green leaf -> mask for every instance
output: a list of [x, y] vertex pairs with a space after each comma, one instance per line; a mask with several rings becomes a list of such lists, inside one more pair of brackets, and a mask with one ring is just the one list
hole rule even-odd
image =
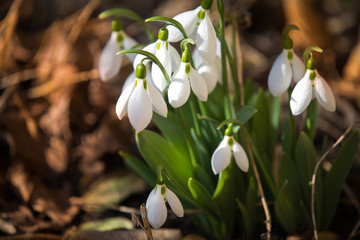
[[155, 40], [154, 36], [151, 31], [149, 27], [145, 24], [144, 19], [142, 19], [139, 15], [132, 11], [128, 9], [124, 8], [113, 8], [115, 9], [110, 9], [101, 13], [99, 16], [100, 20], [101, 19], [112, 16], [121, 17], [125, 17], [133, 20], [141, 24], [144, 29], [145, 30], [148, 37], [151, 42], [154, 42]]
[[189, 178], [191, 177], [194, 170], [189, 160], [185, 158], [183, 154], [178, 151], [178, 149], [162, 137], [155, 133], [148, 130], [144, 130], [136, 134], [136, 140], [138, 148], [141, 154], [144, 158], [152, 170], [155, 172], [157, 171], [157, 166], [163, 166], [166, 171], [169, 175], [173, 181], [185, 188], [187, 188], [187, 183]]
[[254, 232], [256, 221], [256, 211], [257, 193], [255, 181], [253, 177], [250, 177], [249, 185], [246, 194], [245, 203], [242, 203], [237, 197], [236, 202], [242, 215], [242, 223], [244, 226], [245, 231], [247, 239], [252, 239], [253, 234]]
[[296, 144], [296, 137], [295, 124], [292, 117], [290, 116], [289, 115], [286, 119], [284, 124], [281, 138], [282, 142], [282, 147], [284, 152], [286, 152], [289, 156], [294, 157], [295, 148]]
[[311, 187], [310, 184], [312, 177], [313, 172], [317, 161], [317, 155], [314, 147], [312, 142], [305, 132], [301, 132], [297, 143], [296, 150], [296, 165], [298, 172], [299, 179], [301, 190], [305, 205], [310, 212]]
[[100, 231], [104, 232], [105, 231], [110, 231], [118, 229], [122, 229], [131, 230], [133, 229], [133, 225], [132, 221], [127, 218], [121, 217], [112, 217], [114, 218], [109, 218], [102, 220], [87, 222], [80, 224], [78, 231], [88, 231], [86, 230]]
[[126, 166], [133, 170], [136, 174], [142, 178], [151, 186], [155, 186], [157, 177], [156, 176], [152, 170], [141, 160], [134, 156], [121, 151], [120, 150], [119, 155], [123, 157]]
[[272, 144], [273, 130], [271, 124], [270, 112], [268, 98], [267, 100], [263, 91], [264, 90], [259, 90], [258, 96], [255, 107], [257, 108], [258, 112], [253, 117], [250, 122], [250, 131], [254, 141], [266, 167], [266, 168], [270, 169], [269, 159], [273, 159], [273, 151], [272, 147], [273, 143]]
[[235, 211], [235, 195], [233, 173], [234, 161], [233, 158], [230, 164], [225, 170], [220, 173], [217, 186], [215, 191], [213, 195], [213, 198], [218, 207], [220, 211], [221, 216], [225, 224], [227, 234], [232, 233], [234, 227]]
[[304, 219], [302, 214], [300, 210], [301, 209], [300, 202], [301, 196], [300, 187], [297, 175], [297, 171], [293, 161], [286, 152], [283, 152], [280, 162], [279, 166], [278, 175], [278, 183], [282, 186], [276, 198], [275, 203], [275, 213], [281, 224], [288, 234], [298, 229], [302, 226]]
[[353, 163], [355, 154], [357, 152], [360, 140], [358, 132], [353, 132], [348, 138], [342, 145], [336, 157], [331, 169], [325, 177], [323, 184], [324, 188], [323, 215], [322, 219], [323, 221], [319, 226], [319, 230], [326, 230], [330, 225], [335, 213], [340, 196], [342, 186], [345, 181], [347, 175]]
[[300, 228], [303, 223], [298, 221], [302, 219], [301, 210], [301, 206], [299, 200], [294, 198], [291, 192], [292, 188], [288, 185], [288, 181], [285, 181], [284, 185], [280, 190], [275, 201], [275, 213], [279, 221], [284, 229], [287, 233], [291, 233]]
[[118, 173], [117, 175], [111, 175], [99, 180], [93, 184], [91, 186], [88, 192], [83, 195], [83, 199], [84, 205], [85, 210], [90, 212], [95, 211], [102, 211], [107, 210], [108, 207], [112, 207], [118, 204], [132, 194], [141, 192], [145, 190], [145, 185], [144, 181], [134, 174], [128, 174], [126, 175]]
[[196, 200], [197, 204], [207, 212], [217, 219], [219, 219], [219, 211], [215, 203], [207, 189], [198, 181], [192, 178], [189, 178], [188, 183], [188, 187], [194, 199]]
[[256, 112], [257, 114], [257, 109], [252, 106], [251, 106], [248, 105], [243, 107], [237, 112], [236, 117], [242, 124], [245, 124]]
[[172, 112], [168, 112], [167, 118], [165, 118], [155, 113], [153, 116], [152, 120], [159, 129], [163, 135], [170, 143], [176, 147], [179, 152], [183, 154], [185, 158], [190, 159], [190, 155], [189, 153], [187, 143], [186, 145], [187, 139], [183, 127], [179, 121], [178, 117], [173, 113]]

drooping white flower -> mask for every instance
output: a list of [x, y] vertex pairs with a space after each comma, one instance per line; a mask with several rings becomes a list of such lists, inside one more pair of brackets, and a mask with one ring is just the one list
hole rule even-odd
[[179, 69], [174, 75], [171, 80], [168, 90], [168, 99], [171, 106], [177, 108], [185, 104], [188, 99], [190, 95], [190, 88], [198, 98], [202, 101], [206, 101], [208, 96], [208, 92], [206, 83], [202, 76], [190, 65], [190, 56], [188, 52], [187, 47], [182, 56], [182, 61], [180, 65]]
[[288, 33], [292, 30], [301, 30], [295, 25], [287, 25], [283, 30], [283, 39], [284, 37], [283, 46], [283, 50], [281, 54], [277, 57], [270, 71], [268, 79], [268, 84], [270, 92], [275, 96], [279, 96], [283, 94], [289, 87], [292, 79], [297, 82], [304, 76], [305, 70], [305, 65], [298, 56], [294, 53], [293, 48], [293, 42]]
[[211, 164], [214, 174], [217, 174], [224, 170], [230, 163], [232, 154], [234, 157], [235, 161], [238, 166], [242, 171], [247, 172], [249, 167], [249, 162], [246, 153], [240, 144], [236, 141], [232, 135], [232, 131], [228, 128], [225, 133], [225, 135], [223, 139], [218, 146], [214, 152], [211, 159]]
[[[200, 56], [199, 51], [195, 48], [192, 54], [193, 59], [195, 67], [199, 73], [204, 79], [207, 86], [208, 92], [209, 95], [214, 89], [215, 88], [217, 83], [222, 83], [221, 80], [221, 52], [217, 51], [216, 55], [213, 61], [213, 62], [210, 63], [206, 61]], [[217, 41], [217, 48], [218, 50], [220, 46], [220, 42], [218, 39]]]
[[268, 79], [268, 84], [270, 92], [275, 96], [279, 96], [285, 92], [289, 88], [292, 78], [296, 83], [303, 77], [305, 72], [305, 68], [304, 64], [298, 56], [294, 53], [292, 49], [286, 49], [284, 48], [282, 52], [276, 59], [270, 71]]
[[[103, 81], [107, 81], [113, 78], [119, 72], [124, 55], [117, 55], [118, 52], [123, 50], [131, 48], [138, 43], [126, 34], [121, 27], [121, 22], [118, 20], [113, 20], [113, 30], [110, 38], [106, 44], [100, 56], [98, 64], [98, 69], [100, 77]], [[132, 53], [128, 56], [131, 61], [133, 61], [135, 56]]]
[[336, 109], [336, 105], [335, 98], [333, 94], [331, 89], [324, 79], [320, 75], [316, 69], [316, 63], [311, 54], [311, 57], [308, 61], [307, 66], [307, 70], [304, 76], [297, 84], [293, 90], [290, 101], [290, 107], [292, 112], [294, 116], [301, 114], [307, 107], [310, 103], [312, 99], [316, 98], [321, 105], [330, 112], [334, 112]]
[[170, 207], [173, 211], [178, 217], [184, 217], [184, 210], [182, 205], [178, 197], [169, 189], [163, 184], [157, 184], [151, 192], [148, 197], [146, 203], [147, 214], [150, 225], [154, 228], [159, 228], [165, 223], [167, 216], [167, 210], [165, 202], [167, 201]]
[[[157, 41], [144, 47], [143, 50], [149, 52], [153, 54], [158, 58], [160, 62], [164, 67], [166, 71], [169, 76], [177, 69], [179, 68], [180, 62], [180, 56], [174, 47], [169, 44], [168, 40], [168, 30], [165, 28], [160, 28]], [[167, 82], [162, 72], [157, 64], [152, 64], [151, 73], [153, 81], [156, 87], [163, 93], [167, 86]], [[134, 67], [146, 57], [138, 53], [134, 61]], [[144, 63], [146, 64], [147, 62], [145, 59]]]
[[[203, 0], [200, 6], [193, 10], [181, 13], [177, 15], [173, 18], [182, 24], [187, 35], [192, 38], [193, 34], [195, 38], [196, 47], [198, 48], [200, 56], [206, 61], [212, 63], [215, 57], [216, 53], [216, 34], [213, 26], [209, 16], [210, 12], [209, 10], [213, 2], [212, 0]], [[179, 41], [184, 38], [181, 33], [178, 29], [170, 25], [166, 27], [169, 31], [169, 35], [168, 42], [174, 42]]]
[[129, 120], [132, 126], [135, 128], [136, 132], [139, 132], [146, 128], [150, 122], [152, 118], [153, 111], [163, 116], [163, 117], [167, 117], [167, 107], [165, 102], [160, 92], [146, 80], [146, 68], [144, 64], [140, 63], [137, 67], [135, 73], [135, 78], [134, 82], [129, 84], [124, 90], [121, 94], [116, 104], [116, 113], [120, 121], [128, 113]]

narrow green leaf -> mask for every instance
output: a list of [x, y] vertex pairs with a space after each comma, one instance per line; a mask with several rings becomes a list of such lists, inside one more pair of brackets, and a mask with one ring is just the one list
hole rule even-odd
[[288, 116], [285, 121], [284, 124], [282, 132], [281, 141], [282, 139], [282, 145], [283, 151], [287, 153], [289, 156], [294, 157], [295, 148], [296, 144], [296, 136], [295, 125], [292, 117]]
[[281, 224], [288, 234], [300, 228], [303, 223], [304, 219], [300, 209], [301, 208], [299, 200], [301, 197], [300, 186], [294, 162], [288, 155], [286, 152], [283, 152], [280, 162], [279, 166], [278, 175], [278, 183], [282, 186], [276, 198], [275, 203], [275, 213]]
[[348, 138], [342, 145], [336, 157], [331, 169], [325, 177], [324, 180], [324, 190], [323, 213], [323, 218], [321, 223], [319, 227], [320, 230], [326, 230], [330, 225], [335, 213], [340, 196], [342, 186], [345, 181], [347, 175], [353, 163], [355, 154], [358, 149], [360, 139], [357, 131], [351, 134]]
[[295, 199], [291, 192], [292, 190], [291, 186], [288, 185], [288, 181], [285, 181], [276, 198], [275, 203], [275, 213], [279, 221], [286, 232], [289, 233], [299, 229], [303, 223], [303, 221], [300, 222], [298, 221], [302, 219], [301, 208], [299, 201], [299, 199]]
[[157, 177], [156, 176], [152, 170], [141, 160], [134, 156], [130, 154], [121, 151], [120, 150], [119, 155], [123, 157], [126, 166], [133, 170], [136, 174], [142, 178], [151, 186], [155, 186]]
[[257, 191], [255, 181], [253, 177], [251, 175], [249, 182], [248, 188], [246, 192], [246, 195], [244, 205], [237, 197], [236, 202], [237, 204], [240, 209], [245, 230], [246, 235], [248, 239], [252, 239], [252, 235], [253, 236], [256, 223], [256, 213]]
[[239, 109], [239, 110], [236, 115], [236, 118], [243, 124], [245, 124], [256, 112], [257, 114], [257, 109], [252, 106], [248, 105]]
[[188, 178], [188, 187], [193, 197], [196, 201], [199, 206], [209, 213], [214, 217], [218, 219], [219, 219], [219, 211], [215, 203], [207, 189], [198, 181], [192, 178]]
[[262, 158], [266, 168], [271, 169], [270, 165], [269, 160], [273, 158], [272, 140], [273, 130], [271, 124], [270, 112], [268, 99], [266, 98], [263, 90], [259, 90], [258, 96], [255, 107], [259, 111], [252, 118], [249, 122], [250, 131], [253, 139]]
[[235, 211], [235, 202], [234, 179], [232, 176], [234, 164], [233, 158], [230, 164], [225, 170], [220, 173], [217, 186], [215, 191], [213, 195], [213, 198], [218, 207], [220, 211], [221, 216], [225, 224], [227, 233], [232, 233], [234, 227]]
[[133, 20], [141, 24], [144, 29], [145, 30], [148, 37], [151, 42], [154, 42], [155, 40], [154, 36], [151, 31], [149, 27], [145, 24], [144, 19], [143, 19], [136, 13], [128, 9], [124, 8], [113, 8], [115, 9], [110, 9], [101, 13], [99, 16], [100, 20], [101, 19], [112, 16], [119, 17], [125, 17]]
[[178, 149], [162, 137], [156, 133], [146, 130], [136, 134], [136, 140], [138, 148], [141, 154], [144, 158], [152, 170], [155, 172], [157, 171], [157, 166], [163, 166], [166, 171], [169, 175], [173, 181], [185, 188], [187, 188], [187, 183], [189, 178], [192, 177], [193, 170], [194, 170], [191, 164]]
[[296, 165], [298, 172], [299, 179], [301, 190], [305, 205], [310, 212], [311, 187], [310, 184], [312, 176], [317, 160], [317, 155], [313, 144], [309, 137], [303, 132], [301, 132], [297, 143], [296, 150]]
[[186, 145], [187, 139], [183, 127], [179, 121], [178, 117], [173, 113], [172, 112], [168, 112], [167, 118], [165, 118], [155, 113], [153, 116], [152, 120], [159, 129], [166, 139], [183, 154], [185, 158], [190, 159], [190, 157], [187, 144]]

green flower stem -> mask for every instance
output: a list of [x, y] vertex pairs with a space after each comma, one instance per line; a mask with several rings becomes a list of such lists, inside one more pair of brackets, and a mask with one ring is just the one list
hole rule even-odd
[[149, 52], [143, 50], [135, 49], [127, 49], [129, 50], [124, 50], [117, 53], [118, 54], [124, 54], [133, 53], [140, 54], [145, 56], [149, 59], [153, 61], [153, 63], [157, 64], [158, 66], [161, 70], [166, 80], [168, 85], [170, 84], [170, 78], [166, 71], [164, 67], [159, 60], [155, 55]]
[[160, 16], [156, 16], [149, 18], [145, 20], [145, 22], [156, 21], [165, 22], [177, 28], [182, 34], [184, 38], [184, 39], [188, 38], [184, 28], [183, 27], [177, 20], [171, 18]]
[[155, 41], [155, 38], [150, 28], [145, 24], [144, 19], [142, 19], [139, 15], [132, 11], [128, 9], [122, 8], [115, 8], [103, 12], [97, 16], [101, 19], [112, 16], [121, 17], [125, 17], [133, 20], [141, 24], [141, 25], [144, 29], [150, 41], [153, 42]]
[[196, 100], [193, 94], [190, 94], [190, 105], [191, 113], [194, 125], [196, 135], [201, 139], [203, 139], [203, 137], [200, 128], [199, 121], [197, 117], [197, 113]]
[[233, 118], [234, 116], [234, 112], [232, 109], [228, 91], [227, 72], [226, 54], [226, 50], [225, 31], [224, 7], [224, 4], [222, 0], [217, 0], [217, 6], [219, 14], [219, 30], [218, 32], [221, 45], [221, 54], [222, 76], [222, 81], [224, 92], [224, 108], [225, 118]]
[[250, 135], [243, 125], [241, 125], [240, 129], [241, 130], [248, 140], [253, 153], [254, 153], [256, 159], [263, 177], [264, 177], [265, 181], [269, 188], [272, 194], [272, 198], [275, 199], [276, 195], [276, 188], [274, 183], [269, 173], [264, 164], [260, 154], [255, 144]]
[[315, 99], [311, 101], [307, 109], [307, 114], [305, 124], [305, 130], [307, 134], [311, 140], [314, 140], [315, 134], [316, 133], [318, 114], [317, 102]]
[[[241, 105], [240, 92], [240, 88], [237, 71], [237, 63], [236, 58], [234, 58], [232, 57], [229, 49], [226, 43], [225, 42], [226, 48], [226, 50], [229, 63], [230, 69], [231, 72], [233, 85], [234, 103], [237, 104], [237, 108], [239, 108]], [[233, 51], [235, 54], [235, 50]], [[235, 46], [233, 47], [235, 48]]]
[[[186, 121], [182, 108], [177, 108], [176, 111], [180, 119], [181, 123], [182, 124], [186, 135], [187, 141], [187, 145], [188, 147], [192, 165], [195, 166], [198, 164], [197, 157], [197, 152], [193, 138], [191, 137], [190, 128], [186, 122]], [[196, 118], [196, 115], [195, 116]]]

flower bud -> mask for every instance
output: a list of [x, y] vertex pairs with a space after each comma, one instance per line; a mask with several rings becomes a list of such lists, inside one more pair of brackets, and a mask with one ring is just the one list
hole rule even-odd
[[158, 39], [162, 40], [163, 41], [167, 41], [168, 39], [168, 31], [166, 27], [164, 27], [160, 29], [158, 33]]
[[122, 30], [122, 24], [121, 20], [117, 19], [116, 19], [112, 21], [112, 31], [118, 32]]
[[135, 74], [136, 76], [136, 78], [140, 79], [144, 79], [146, 77], [146, 73], [147, 73], [145, 65], [143, 63], [139, 63], [136, 68]]
[[201, 5], [202, 8], [206, 10], [210, 9], [213, 3], [213, 0], [202, 0]]

